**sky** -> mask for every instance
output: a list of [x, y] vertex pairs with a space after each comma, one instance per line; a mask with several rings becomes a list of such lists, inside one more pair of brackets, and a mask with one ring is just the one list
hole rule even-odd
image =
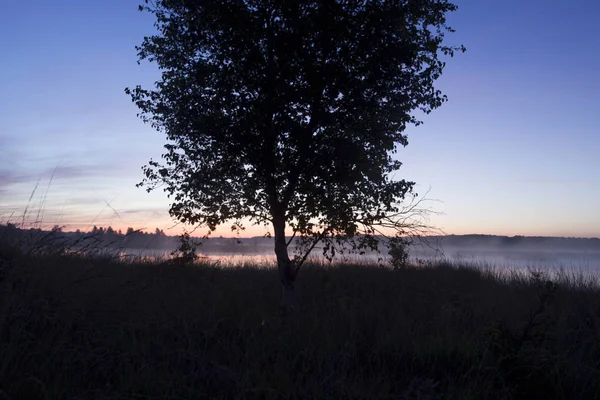
[[[600, 78], [597, 74], [600, 61], [600, 2], [596, 0], [551, 1], [547, 0], [455, 0], [460, 9], [449, 16], [449, 24], [458, 31], [448, 37], [448, 43], [465, 45], [468, 51], [451, 59], [437, 85], [448, 97], [448, 102], [423, 119], [424, 125], [408, 128], [409, 145], [396, 155], [404, 164], [397, 176], [416, 181], [418, 192], [432, 200], [426, 204], [435, 211], [429, 222], [448, 234], [475, 234], [600, 237]], [[0, 35], [0, 222], [20, 222], [23, 214], [47, 227], [57, 224], [68, 230], [89, 229], [94, 225], [121, 228], [164, 229], [167, 234], [180, 234], [182, 227], [168, 216], [169, 199], [160, 191], [149, 192], [135, 186], [142, 178], [141, 167], [162, 154], [165, 137], [137, 119], [137, 110], [123, 88], [151, 84], [159, 77], [155, 67], [145, 62], [138, 66], [135, 46], [153, 31], [151, 15], [137, 11], [139, 0], [82, 1], [78, 0], [0, 0], [2, 8]], [[241, 236], [262, 235], [267, 231], [262, 227], [248, 228]], [[227, 225], [215, 233], [232, 236]]]

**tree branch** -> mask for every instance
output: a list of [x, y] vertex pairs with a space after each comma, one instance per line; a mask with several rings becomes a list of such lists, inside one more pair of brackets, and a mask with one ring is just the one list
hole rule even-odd
[[319, 242], [326, 236], [329, 229], [324, 229], [321, 233], [317, 235], [312, 244], [308, 250], [300, 260], [296, 262], [296, 267], [294, 273], [294, 275], [296, 275], [301, 267], [308, 257], [309, 255]]

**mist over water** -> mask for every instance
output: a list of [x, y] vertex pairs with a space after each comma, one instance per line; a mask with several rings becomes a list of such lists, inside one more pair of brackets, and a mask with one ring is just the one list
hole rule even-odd
[[[468, 265], [500, 272], [525, 271], [534, 270], [545, 271], [551, 274], [562, 272], [596, 276], [600, 277], [600, 251], [594, 251], [536, 248], [513, 250], [494, 248], [480, 248], [446, 247], [443, 253], [443, 258], [456, 265]], [[429, 254], [414, 252], [412, 256], [418, 258], [422, 254], [424, 259], [436, 259]]]
[[[416, 265], [424, 265], [430, 262], [444, 261], [457, 266], [470, 266], [486, 269], [492, 269], [499, 273], [526, 272], [530, 270], [545, 271], [551, 275], [559, 272], [600, 277], [600, 242], [596, 239], [576, 239], [550, 238], [544, 241], [539, 238], [525, 238], [517, 244], [506, 244], [490, 238], [483, 240], [466, 240], [462, 236], [461, 239], [445, 239], [411, 245], [409, 249], [409, 260]], [[274, 267], [276, 263], [271, 241], [267, 239], [251, 239], [234, 246], [228, 245], [227, 252], [212, 246], [204, 248], [200, 246], [197, 251], [202, 260], [218, 262], [221, 266], [228, 266], [249, 264]], [[386, 248], [378, 254], [374, 252], [363, 255], [351, 254], [337, 254], [332, 264], [347, 262], [366, 263], [386, 263], [389, 259]], [[122, 251], [133, 256], [162, 257], [170, 257], [170, 251], [149, 249], [137, 249], [129, 248]], [[316, 248], [310, 255], [310, 259], [328, 265], [329, 261], [322, 255], [322, 249]], [[290, 257], [294, 257], [293, 246], [290, 246]]]

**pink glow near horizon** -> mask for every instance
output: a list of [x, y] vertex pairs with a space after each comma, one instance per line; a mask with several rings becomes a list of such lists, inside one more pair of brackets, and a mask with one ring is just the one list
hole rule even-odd
[[[42, 222], [37, 222], [31, 216], [22, 223], [22, 216], [18, 214], [11, 215], [0, 215], [0, 224], [10, 222], [25, 228], [40, 228], [46, 231], [57, 225], [65, 231], [75, 231], [90, 232], [94, 226], [105, 229], [109, 227], [116, 231], [121, 230], [124, 234], [130, 227], [136, 230], [140, 230], [144, 232], [153, 233], [156, 228], [163, 230], [168, 236], [178, 236], [186, 231], [199, 238], [209, 231], [206, 227], [194, 229], [189, 226], [184, 226], [169, 219], [168, 215], [161, 218], [132, 219], [128, 222], [112, 217], [102, 217], [94, 219], [84, 215], [62, 215], [58, 218], [45, 218]], [[530, 230], [524, 229], [483, 229], [479, 226], [463, 226], [451, 230], [442, 228], [440, 232], [432, 234], [460, 235], [475, 234], [506, 236], [537, 236], [560, 237], [599, 237], [593, 232], [584, 232], [561, 230], [548, 231], [546, 234], [535, 228]], [[237, 234], [230, 229], [230, 225], [224, 223], [211, 233], [209, 237], [234, 237], [245, 238], [265, 236], [269, 231], [272, 235], [272, 228], [261, 225], [246, 225], [246, 229]], [[433, 227], [441, 227], [433, 221]], [[291, 236], [292, 232], [288, 229], [287, 234]]]

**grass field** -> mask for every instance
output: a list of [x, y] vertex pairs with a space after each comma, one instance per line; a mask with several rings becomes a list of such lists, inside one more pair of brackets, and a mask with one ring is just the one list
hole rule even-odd
[[0, 399], [478, 399], [600, 399], [600, 288], [583, 278], [566, 275], [552, 283], [539, 273], [502, 278], [476, 269], [439, 264], [396, 270], [355, 265], [331, 268], [311, 264], [300, 272], [298, 287], [300, 299], [296, 313], [281, 317], [278, 308], [279, 286], [276, 270], [253, 266], [221, 268], [205, 264], [133, 263], [62, 256], [29, 256], [3, 248], [0, 266]]

